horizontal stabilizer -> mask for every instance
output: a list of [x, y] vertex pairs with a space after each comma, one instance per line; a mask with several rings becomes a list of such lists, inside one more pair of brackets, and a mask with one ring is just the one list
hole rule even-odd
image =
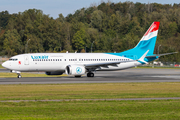
[[172, 54], [179, 53], [177, 52], [174, 52], [170, 53], [158, 54], [150, 56], [146, 56], [146, 58], [148, 58], [159, 57]]
[[139, 61], [143, 63], [147, 63], [148, 62], [144, 61], [144, 59], [149, 51], [148, 49], [141, 57], [141, 58], [136, 61]]

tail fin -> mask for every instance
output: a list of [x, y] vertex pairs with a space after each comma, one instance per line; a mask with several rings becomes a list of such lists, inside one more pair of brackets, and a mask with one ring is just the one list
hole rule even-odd
[[160, 23], [161, 22], [153, 22], [152, 24], [141, 39], [135, 48], [138, 49], [140, 49], [146, 51], [149, 49], [149, 53], [147, 54], [151, 55], [149, 54], [153, 55], [155, 45], [157, 37], [159, 27]]
[[137, 45], [132, 49], [122, 52], [121, 54], [133, 54], [137, 56], [139, 58], [148, 50], [150, 51], [146, 54], [149, 56], [153, 55], [154, 50], [157, 37], [159, 26], [160, 24], [161, 23], [156, 21], [152, 23], [152, 24], [141, 39]]

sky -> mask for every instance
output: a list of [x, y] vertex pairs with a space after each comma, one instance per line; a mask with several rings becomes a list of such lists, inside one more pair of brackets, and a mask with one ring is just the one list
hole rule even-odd
[[[35, 9], [42, 10], [44, 14], [49, 15], [49, 16], [54, 18], [54, 19], [58, 18], [59, 14], [62, 13], [65, 18], [69, 13], [73, 14], [76, 10], [83, 8], [83, 7], [86, 8], [90, 7], [92, 5], [99, 5], [102, 1], [107, 2], [109, 1], [107, 0], [0, 0], [0, 12], [7, 10], [10, 14], [21, 12], [23, 12], [26, 10], [31, 9]], [[145, 3], [154, 3], [154, 2], [162, 4], [172, 4], [176, 3], [179, 4], [180, 2], [180, 0], [128, 0], [129, 1], [136, 3], [136, 2]], [[108, 0], [115, 3], [123, 2], [128, 1], [126, 0]]]

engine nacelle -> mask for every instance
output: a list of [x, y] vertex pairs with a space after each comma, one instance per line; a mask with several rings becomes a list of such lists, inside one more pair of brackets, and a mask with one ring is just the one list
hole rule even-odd
[[60, 71], [52, 71], [50, 72], [45, 72], [46, 75], [62, 75], [64, 73]]
[[68, 65], [67, 67], [66, 65], [65, 73], [68, 75], [73, 75], [77, 76], [84, 75], [86, 72], [86, 70], [84, 66], [76, 65]]

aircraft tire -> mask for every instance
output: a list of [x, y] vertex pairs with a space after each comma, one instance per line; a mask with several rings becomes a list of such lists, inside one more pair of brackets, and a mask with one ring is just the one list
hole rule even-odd
[[87, 77], [94, 77], [94, 73], [87, 73]]
[[20, 75], [18, 75], [17, 78], [22, 78], [22, 76]]

